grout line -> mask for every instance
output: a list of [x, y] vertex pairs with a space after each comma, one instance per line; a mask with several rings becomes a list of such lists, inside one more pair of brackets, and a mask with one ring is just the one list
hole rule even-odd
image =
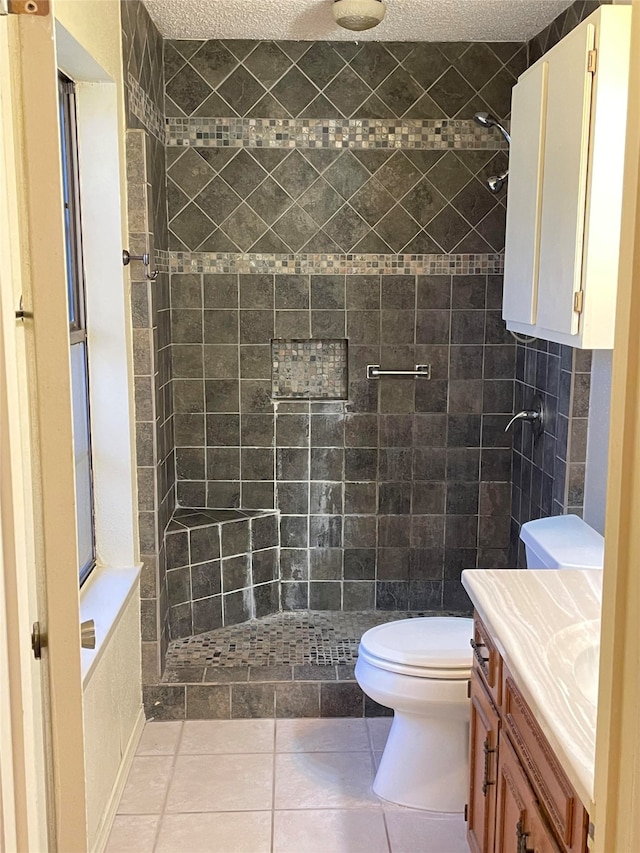
[[[152, 849], [154, 851], [156, 850], [160, 835], [160, 831], [165, 813], [169, 792], [173, 779], [176, 763], [184, 732], [184, 721], [180, 721], [180, 733], [176, 743], [174, 752], [172, 758], [171, 769], [160, 812]], [[186, 687], [185, 689], [185, 704], [186, 702]], [[145, 727], [152, 724], [147, 722]]]

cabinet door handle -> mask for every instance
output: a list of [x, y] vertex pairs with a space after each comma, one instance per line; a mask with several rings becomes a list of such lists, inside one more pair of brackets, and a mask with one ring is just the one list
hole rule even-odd
[[489, 786], [490, 786], [496, 783], [488, 780], [489, 772], [489, 760], [490, 755], [496, 752], [496, 748], [489, 748], [489, 740], [487, 736], [484, 741], [483, 747], [484, 753], [484, 776], [482, 788], [482, 792], [485, 797], [487, 796]]
[[535, 853], [535, 851], [527, 846], [527, 839], [530, 833], [524, 832], [523, 828], [522, 819], [520, 819], [517, 824], [516, 829], [517, 849], [517, 853]]
[[488, 677], [489, 667], [489, 657], [485, 657], [482, 653], [481, 649], [487, 648], [484, 644], [478, 643], [472, 638], [470, 642], [475, 657], [478, 662], [480, 667], [484, 674]]

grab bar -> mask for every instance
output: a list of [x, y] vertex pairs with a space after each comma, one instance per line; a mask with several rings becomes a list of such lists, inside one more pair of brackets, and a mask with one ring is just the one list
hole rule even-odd
[[413, 370], [382, 370], [380, 365], [368, 364], [366, 371], [367, 379], [378, 379], [385, 376], [431, 379], [431, 364], [417, 364]]

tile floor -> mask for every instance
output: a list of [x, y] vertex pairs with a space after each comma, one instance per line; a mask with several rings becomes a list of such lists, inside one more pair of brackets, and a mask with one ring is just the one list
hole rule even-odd
[[105, 853], [317, 853], [468, 853], [462, 816], [427, 813], [395, 806], [378, 799], [371, 790], [375, 767], [383, 749], [391, 722], [389, 718], [317, 719], [197, 721], [147, 723], [123, 795]]

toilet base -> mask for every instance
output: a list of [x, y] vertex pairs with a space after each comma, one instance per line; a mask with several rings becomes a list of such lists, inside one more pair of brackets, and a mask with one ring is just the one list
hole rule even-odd
[[373, 785], [374, 792], [383, 799], [405, 806], [429, 811], [458, 813], [463, 812], [468, 792], [468, 750], [469, 728], [468, 721], [459, 719], [442, 719], [409, 714], [396, 710], [386, 746]]

